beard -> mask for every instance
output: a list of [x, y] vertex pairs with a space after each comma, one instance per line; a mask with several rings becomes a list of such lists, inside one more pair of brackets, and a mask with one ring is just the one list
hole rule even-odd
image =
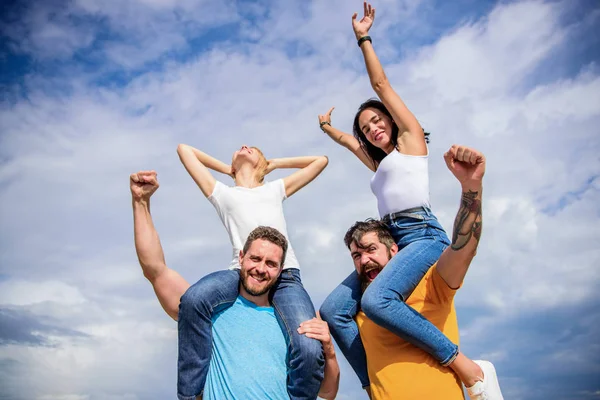
[[240, 280], [242, 285], [246, 292], [253, 296], [261, 296], [269, 292], [272, 287], [277, 283], [277, 279], [273, 279], [270, 281], [265, 280], [259, 285], [251, 285], [249, 282], [250, 275], [248, 275], [247, 271], [242, 268], [240, 271]]
[[[391, 253], [388, 249], [388, 259], [384, 265], [372, 261], [362, 266], [361, 271], [359, 277], [361, 284], [362, 291], [364, 292], [367, 288], [381, 271], [389, 261], [392, 257]], [[369, 273], [366, 273], [367, 270], [369, 270]]]
[[[364, 292], [371, 283], [383, 268], [380, 264], [374, 262], [370, 262], [364, 265], [363, 264], [359, 277], [361, 284], [362, 291]], [[365, 272], [369, 269], [369, 273]]]

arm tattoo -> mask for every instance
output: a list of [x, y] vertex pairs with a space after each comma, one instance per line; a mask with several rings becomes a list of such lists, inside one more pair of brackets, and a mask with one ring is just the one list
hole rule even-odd
[[454, 227], [451, 248], [454, 250], [460, 250], [469, 242], [472, 236], [478, 242], [481, 235], [482, 225], [481, 202], [477, 197], [479, 192], [469, 190], [469, 191], [462, 194], [461, 204], [454, 223]]

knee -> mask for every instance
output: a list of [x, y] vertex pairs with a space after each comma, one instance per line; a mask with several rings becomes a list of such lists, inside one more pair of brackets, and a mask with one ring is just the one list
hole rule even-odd
[[210, 300], [207, 294], [211, 293], [211, 287], [210, 283], [206, 283], [201, 280], [196, 283], [187, 289], [180, 299], [180, 304], [179, 311], [180, 315], [187, 312], [197, 312], [198, 310], [210, 308]]
[[201, 298], [201, 292], [197, 292], [193, 286], [192, 286], [181, 296], [179, 306], [179, 320], [185, 317], [194, 313], [195, 307]]
[[188, 305], [192, 304], [208, 306], [212, 298], [223, 291], [223, 286], [228, 282], [226, 279], [228, 271], [217, 271], [202, 278], [190, 287], [181, 298], [181, 303], [184, 303]]
[[335, 320], [335, 317], [337, 308], [333, 302], [328, 299], [326, 299], [321, 306], [319, 310], [320, 317], [329, 324], [334, 324]]
[[301, 360], [303, 364], [313, 364], [318, 365], [322, 362], [323, 358], [323, 352], [322, 345], [320, 341], [315, 339], [309, 338], [304, 335], [296, 335], [297, 339], [295, 345], [297, 352], [296, 356]]
[[334, 298], [328, 297], [321, 306], [319, 311], [321, 318], [329, 324], [331, 328], [335, 329], [335, 327], [342, 326], [352, 321], [357, 310], [352, 311], [348, 309], [348, 307], [345, 303], [338, 301]]
[[376, 320], [378, 315], [389, 306], [392, 300], [392, 295], [391, 291], [384, 288], [380, 288], [371, 284], [364, 293], [361, 302], [361, 308], [365, 315], [372, 320]]

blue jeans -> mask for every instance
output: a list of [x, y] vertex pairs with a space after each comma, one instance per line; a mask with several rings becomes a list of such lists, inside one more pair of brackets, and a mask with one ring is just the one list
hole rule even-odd
[[[181, 298], [178, 321], [179, 350], [178, 363], [178, 399], [183, 400], [194, 400], [204, 389], [212, 352], [212, 316], [233, 304], [239, 294], [239, 270], [224, 270], [209, 274], [188, 289]], [[324, 366], [323, 350], [320, 341], [298, 334], [297, 329], [301, 323], [316, 316], [312, 302], [302, 284], [299, 269], [291, 268], [283, 271], [276, 285], [271, 292], [271, 300], [279, 323], [288, 343], [288, 373], [287, 386], [290, 399], [316, 399], [323, 378]]]
[[393, 257], [366, 290], [362, 294], [360, 281], [356, 271], [352, 272], [325, 300], [320, 311], [321, 317], [329, 324], [332, 336], [358, 376], [364, 388], [369, 385], [366, 356], [357, 325], [354, 319], [359, 308], [374, 322], [435, 357], [443, 366], [454, 360], [459, 348], [453, 343], [432, 324], [404, 302], [412, 293], [427, 271], [439, 258], [444, 249], [450, 244], [446, 234], [435, 216], [426, 207], [395, 214], [393, 218], [385, 220], [399, 249], [398, 253]]

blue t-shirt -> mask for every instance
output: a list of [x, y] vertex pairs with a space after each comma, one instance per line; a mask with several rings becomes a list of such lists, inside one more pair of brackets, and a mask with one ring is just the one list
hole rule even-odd
[[213, 316], [212, 321], [213, 342], [211, 359], [203, 397], [204, 400], [220, 400], [229, 399], [260, 400], [270, 399], [277, 400], [289, 398], [286, 387], [287, 369], [286, 363], [287, 347], [285, 338], [277, 321], [272, 307], [260, 307], [239, 295], [233, 306]]

